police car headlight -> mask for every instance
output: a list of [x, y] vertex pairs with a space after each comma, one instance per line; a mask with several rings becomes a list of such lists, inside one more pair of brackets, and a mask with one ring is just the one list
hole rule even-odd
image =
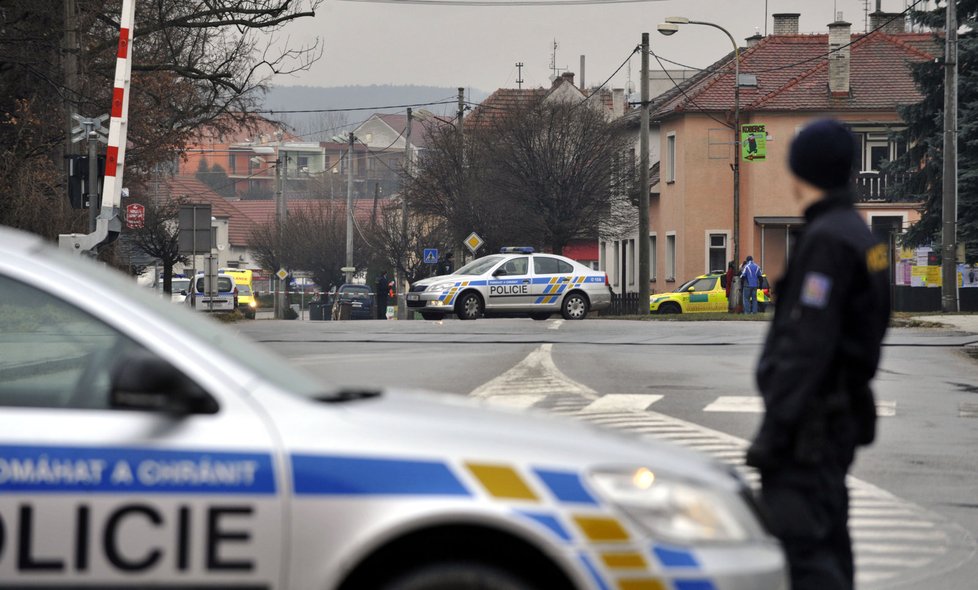
[[631, 471], [605, 471], [593, 473], [592, 480], [601, 495], [622, 510], [637, 524], [654, 537], [679, 543], [716, 542], [721, 543], [743, 542], [755, 537], [759, 530], [744, 502], [737, 495], [662, 476], [644, 467]]
[[442, 292], [447, 290], [454, 286], [454, 281], [450, 282], [437, 282], [430, 285], [426, 288], [426, 292]]

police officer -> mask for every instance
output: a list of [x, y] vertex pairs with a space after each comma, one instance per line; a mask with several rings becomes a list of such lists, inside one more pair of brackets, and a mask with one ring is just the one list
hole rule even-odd
[[388, 295], [389, 290], [387, 274], [386, 271], [382, 271], [376, 280], [375, 287], [375, 305], [376, 303], [375, 315], [376, 319], [386, 319], [386, 314]]
[[793, 175], [793, 194], [803, 207], [807, 224], [792, 253], [785, 276], [778, 282], [776, 310], [755, 376], [767, 410], [747, 456], [747, 463], [759, 469], [762, 487], [760, 502], [787, 554], [793, 590], [853, 589], [853, 560], [847, 520], [849, 499], [845, 479], [857, 446], [871, 443], [875, 434], [875, 405], [869, 385], [877, 369], [882, 341], [889, 319], [888, 256], [885, 244], [879, 244], [855, 209], [851, 182], [857, 152], [853, 135], [837, 121], [819, 120], [802, 129], [790, 147], [789, 165]]

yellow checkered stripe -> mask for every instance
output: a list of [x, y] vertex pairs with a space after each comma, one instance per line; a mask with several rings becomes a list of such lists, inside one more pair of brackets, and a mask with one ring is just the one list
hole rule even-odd
[[460, 290], [465, 287], [469, 286], [469, 281], [461, 281], [463, 282], [458, 282], [447, 292], [440, 297], [439, 298], [440, 301], [444, 301], [447, 305], [451, 305]]
[[585, 276], [572, 276], [569, 281], [560, 281], [560, 276], [555, 276], [550, 279], [541, 296], [534, 302], [538, 304], [551, 304], [556, 303], [562, 293], [568, 289], [578, 288], [582, 286], [585, 280]]
[[[579, 558], [587, 571], [595, 578], [596, 585], [600, 588], [623, 590], [668, 590], [673, 587], [662, 579], [649, 574], [658, 570], [659, 564], [648, 555], [632, 549], [639, 540], [621, 520], [604, 512], [597, 514], [576, 509], [561, 518], [557, 515], [548, 513], [534, 513], [539, 522], [550, 523], [551, 531], [564, 542], [571, 542], [575, 538], [585, 541], [588, 548], [580, 551]], [[464, 467], [488, 496], [496, 500], [509, 502], [530, 508], [551, 501], [545, 497], [547, 486], [535, 484], [535, 480], [525, 476], [509, 465], [469, 462]], [[566, 531], [560, 529], [567, 522], [572, 523], [571, 529]]]

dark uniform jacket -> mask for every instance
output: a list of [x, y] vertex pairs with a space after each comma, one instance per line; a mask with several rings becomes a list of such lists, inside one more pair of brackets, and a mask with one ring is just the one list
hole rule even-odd
[[869, 384], [877, 369], [881, 344], [890, 315], [888, 256], [887, 246], [878, 242], [853, 207], [852, 195], [848, 191], [829, 194], [805, 211], [807, 224], [792, 253], [785, 276], [776, 285], [776, 310], [755, 377], [766, 406], [765, 418], [746, 459], [751, 466], [769, 470], [789, 466], [821, 463], [828, 456], [848, 466], [856, 445], [872, 443], [875, 432], [876, 410]]

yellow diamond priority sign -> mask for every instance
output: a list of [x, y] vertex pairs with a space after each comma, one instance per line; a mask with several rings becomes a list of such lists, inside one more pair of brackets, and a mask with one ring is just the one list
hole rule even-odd
[[464, 240], [464, 243], [471, 253], [475, 254], [478, 249], [484, 244], [484, 241], [477, 233], [473, 232]]
[[281, 280], [285, 280], [288, 276], [288, 272], [283, 268], [281, 268], [275, 273], [277, 277]]

